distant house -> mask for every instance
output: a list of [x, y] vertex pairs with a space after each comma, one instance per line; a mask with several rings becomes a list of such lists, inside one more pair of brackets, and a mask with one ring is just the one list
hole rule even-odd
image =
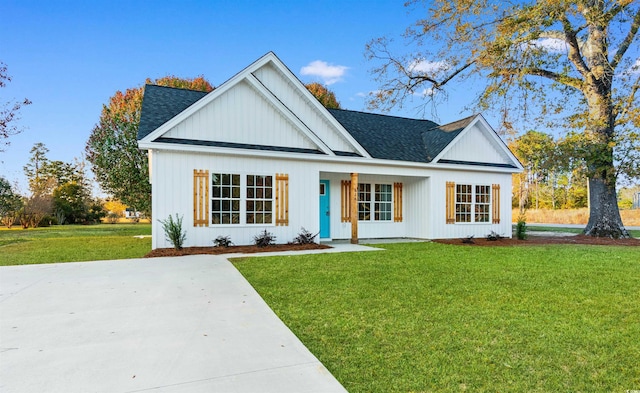
[[[251, 244], [254, 236], [265, 229], [274, 234], [281, 243], [290, 241], [304, 228], [318, 234], [320, 239], [399, 238], [437, 239], [473, 236], [482, 237], [492, 232], [511, 237], [511, 174], [522, 171], [522, 166], [483, 117], [478, 114], [443, 126], [430, 121], [324, 108], [282, 62], [269, 52], [210, 93], [148, 85], [145, 89], [138, 139], [139, 147], [149, 152], [153, 216], [162, 220], [173, 214], [183, 215], [187, 234], [186, 246], [211, 246], [213, 239], [221, 235], [230, 237], [235, 244]], [[160, 224], [153, 220], [153, 248], [169, 247]]]

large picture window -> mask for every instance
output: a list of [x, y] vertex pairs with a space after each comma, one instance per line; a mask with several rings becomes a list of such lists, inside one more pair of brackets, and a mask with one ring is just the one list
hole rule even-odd
[[455, 205], [455, 223], [490, 222], [491, 202], [491, 186], [482, 185], [456, 184]]
[[392, 217], [393, 189], [391, 184], [376, 184], [360, 183], [358, 186], [358, 217], [359, 221], [391, 221]]
[[273, 221], [273, 176], [248, 175], [246, 177], [247, 182], [246, 189], [246, 224], [271, 224]]
[[240, 224], [240, 175], [236, 174], [213, 173], [212, 178], [212, 199], [211, 204], [212, 224]]

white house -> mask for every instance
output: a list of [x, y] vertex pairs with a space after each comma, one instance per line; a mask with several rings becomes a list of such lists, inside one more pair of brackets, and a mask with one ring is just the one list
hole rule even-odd
[[492, 231], [511, 237], [511, 174], [522, 170], [522, 166], [482, 116], [476, 115], [445, 125], [430, 121], [324, 108], [284, 64], [272, 53], [268, 53], [210, 93], [148, 85], [145, 89], [138, 139], [139, 147], [149, 152], [153, 217], [153, 248], [171, 247], [158, 220], [177, 214], [182, 216], [187, 238], [185, 246], [211, 246], [218, 235], [229, 236], [235, 244], [251, 244], [255, 235], [266, 229], [277, 237], [278, 244], [290, 241], [304, 228], [319, 235], [320, 239], [410, 238], [429, 239], [475, 236], [484, 237]]

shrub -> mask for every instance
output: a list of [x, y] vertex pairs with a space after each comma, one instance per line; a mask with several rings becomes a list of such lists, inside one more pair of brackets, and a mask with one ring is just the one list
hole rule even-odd
[[186, 231], [182, 231], [182, 217], [179, 217], [176, 213], [176, 220], [173, 219], [172, 215], [169, 215], [169, 218], [165, 220], [157, 220], [162, 224], [165, 234], [166, 239], [172, 244], [175, 249], [179, 250], [183, 248], [183, 245], [186, 239]]
[[119, 219], [119, 215], [117, 213], [111, 212], [107, 214], [106, 219], [107, 223], [111, 224], [115, 224], [117, 223]]
[[516, 230], [516, 238], [519, 240], [525, 240], [527, 236], [526, 233], [526, 217], [524, 214], [520, 214], [517, 219]]
[[254, 236], [254, 243], [256, 246], [261, 248], [273, 245], [276, 239], [276, 236], [269, 232], [265, 229], [264, 231], [259, 233], [258, 235]]
[[294, 238], [293, 243], [296, 244], [311, 244], [315, 243], [315, 239], [319, 232], [314, 235], [303, 227], [302, 226], [300, 234]]
[[225, 236], [219, 235], [213, 242], [215, 247], [225, 247], [225, 248], [230, 246], [233, 245], [230, 236]]
[[499, 234], [492, 230], [487, 236], [486, 235], [487, 240], [492, 241], [496, 241], [502, 238], [502, 235]]

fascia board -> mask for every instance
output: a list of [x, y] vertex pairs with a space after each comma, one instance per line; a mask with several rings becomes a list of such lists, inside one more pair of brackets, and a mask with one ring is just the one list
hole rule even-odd
[[[160, 151], [171, 151], [210, 154], [216, 154], [228, 156], [235, 156], [271, 158], [281, 160], [288, 160], [320, 162], [342, 163], [348, 165], [385, 166], [397, 168], [398, 167], [434, 170], [448, 170], [493, 173], [516, 173], [521, 171], [514, 168], [483, 167], [470, 165], [450, 164], [418, 163], [403, 161], [384, 160], [359, 157], [330, 156], [326, 155], [285, 152], [218, 147], [191, 145], [179, 145], [163, 142], [153, 142], [140, 147], [154, 150], [154, 154]], [[344, 169], [347, 173], [350, 170]]]

